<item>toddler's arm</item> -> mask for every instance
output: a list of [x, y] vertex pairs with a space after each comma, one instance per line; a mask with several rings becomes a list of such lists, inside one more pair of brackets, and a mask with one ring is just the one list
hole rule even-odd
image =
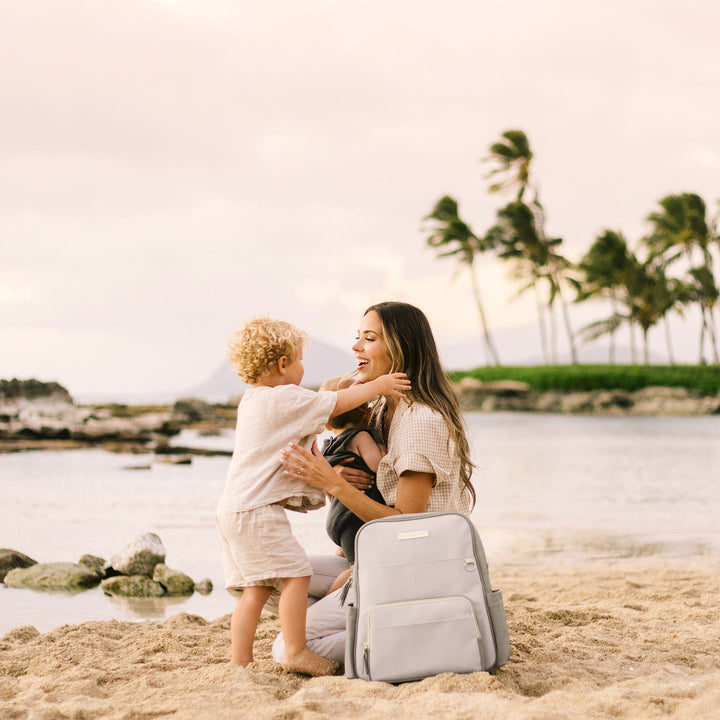
[[371, 381], [364, 383], [357, 383], [347, 388], [338, 390], [336, 405], [330, 417], [334, 417], [342, 414], [369, 401], [379, 395], [393, 395], [397, 397], [405, 397], [404, 392], [410, 389], [410, 383], [405, 373], [394, 373], [381, 376]]
[[369, 432], [363, 431], [354, 436], [349, 448], [362, 457], [365, 462], [372, 471], [376, 473], [380, 462], [382, 458], [386, 453], [375, 441]]

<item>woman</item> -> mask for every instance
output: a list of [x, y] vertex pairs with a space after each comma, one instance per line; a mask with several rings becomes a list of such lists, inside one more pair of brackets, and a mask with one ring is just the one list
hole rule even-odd
[[[457, 397], [442, 371], [435, 342], [427, 318], [419, 309], [406, 303], [384, 302], [370, 307], [365, 313], [353, 348], [357, 361], [357, 381], [366, 382], [389, 372], [405, 372], [412, 385], [405, 398], [381, 397], [373, 411], [371, 429], [377, 441], [387, 446], [388, 451], [378, 467], [377, 485], [388, 505], [375, 502], [362, 491], [370, 486], [365, 476], [349, 469], [332, 468], [322, 456], [314, 455], [293, 444], [282, 460], [287, 476], [301, 479], [335, 497], [365, 522], [395, 514], [435, 511], [469, 512], [476, 498], [470, 477], [473, 467]], [[334, 558], [325, 563], [316, 562], [315, 593], [321, 596], [326, 589], [328, 594], [308, 609], [307, 622], [308, 647], [322, 656], [340, 662], [344, 660], [345, 630], [345, 611], [338, 598], [339, 587], [351, 571], [341, 559]], [[280, 634], [273, 645], [273, 656], [283, 655], [283, 642]]]

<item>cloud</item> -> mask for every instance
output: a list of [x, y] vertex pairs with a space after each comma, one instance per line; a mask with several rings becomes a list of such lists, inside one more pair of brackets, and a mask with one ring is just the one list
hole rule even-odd
[[[0, 376], [42, 372], [75, 388], [152, 389], [191, 386], [216, 369], [226, 333], [245, 316], [266, 311], [299, 323], [317, 338], [346, 347], [367, 304], [389, 298], [413, 301], [426, 311], [443, 342], [452, 343], [478, 328], [468, 277], [450, 282], [455, 267], [426, 248], [421, 221], [442, 194], [457, 196], [464, 216], [481, 233], [505, 198], [487, 196], [480, 159], [503, 129], [522, 126], [531, 137], [550, 233], [564, 237], [567, 255], [577, 259], [602, 227], [617, 227], [639, 237], [643, 218], [661, 196], [681, 187], [712, 199], [717, 195], [717, 97], [712, 93], [720, 62], [714, 31], [720, 11], [706, 3], [618, 2], [590, 5], [562, 0], [454, 0], [448, 3], [367, 0], [253, 1], [243, 0], [4, 0], [0, 39], [0, 220], [3, 261], [0, 270]], [[514, 289], [502, 264], [482, 261], [478, 274], [493, 325], [515, 327], [535, 320], [531, 298], [510, 302]]]

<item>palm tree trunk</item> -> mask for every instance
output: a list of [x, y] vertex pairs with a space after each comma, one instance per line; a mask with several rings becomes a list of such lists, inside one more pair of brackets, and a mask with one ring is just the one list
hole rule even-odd
[[713, 356], [715, 364], [720, 364], [720, 358], [718, 354], [718, 348], [716, 324], [715, 323], [714, 308], [710, 307], [708, 310], [709, 321], [708, 325], [711, 345], [713, 352]]
[[[697, 300], [701, 314], [701, 324], [699, 350], [699, 364], [701, 365], [705, 364], [704, 353], [705, 335], [707, 328], [707, 322], [705, 310], [704, 298], [702, 296]], [[687, 246], [685, 252], [685, 254], [689, 267], [693, 267], [693, 257], [692, 246]]]
[[666, 315], [663, 320], [664, 324], [666, 343], [668, 353], [669, 365], [675, 365], [674, 354], [673, 349], [672, 340], [669, 328], [669, 323]]
[[707, 324], [704, 306], [701, 303], [701, 320], [702, 318], [701, 327], [700, 337], [699, 358], [698, 363], [701, 365], [705, 364], [704, 355], [704, 345], [705, 335]]
[[543, 362], [546, 366], [548, 363], [548, 357], [547, 338], [546, 334], [543, 309], [544, 305], [540, 296], [540, 291], [537, 282], [535, 282], [534, 286], [540, 333]]
[[637, 363], [637, 357], [635, 336], [634, 329], [634, 324], [632, 320], [630, 320], [629, 323], [630, 338], [631, 354], [631, 364], [634, 365]]
[[648, 335], [648, 328], [643, 328], [643, 361], [645, 366], [649, 366], [649, 358]]
[[559, 278], [556, 278], [557, 288], [558, 295], [560, 299], [563, 317], [571, 353], [572, 364], [574, 365], [578, 364], [577, 350], [576, 349], [574, 334], [570, 322], [567, 304], [566, 302], [560, 285]]
[[[715, 323], [714, 306], [711, 305], [707, 307], [708, 324], [707, 324], [709, 336], [710, 344], [713, 352], [713, 356], [715, 364], [720, 364], [720, 357], [718, 354], [718, 347], [716, 325]], [[708, 247], [703, 248], [703, 258], [705, 266], [712, 276], [713, 270], [713, 257]]]
[[470, 268], [472, 288], [476, 304], [480, 317], [483, 334], [483, 338], [486, 355], [486, 361], [495, 366], [499, 366], [500, 362], [497, 352], [490, 334], [487, 321], [486, 316], [473, 266], [471, 264]]
[[549, 301], [547, 306], [550, 328], [551, 361], [553, 365], [558, 365], [557, 342], [557, 327], [556, 318], [554, 310], [554, 301]]
[[[615, 353], [616, 331], [614, 327], [610, 332], [609, 360], [609, 363], [611, 365], [615, 363]], [[614, 292], [611, 297], [611, 306], [612, 314], [614, 317], [617, 313], [617, 302]]]

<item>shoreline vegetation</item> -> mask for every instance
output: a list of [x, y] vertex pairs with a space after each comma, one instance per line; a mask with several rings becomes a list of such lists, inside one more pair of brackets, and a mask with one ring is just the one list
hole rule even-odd
[[[648, 366], [576, 365], [572, 366], [504, 367], [486, 367], [448, 374], [457, 389], [463, 410], [485, 412], [526, 412], [617, 415], [720, 415], [720, 366]], [[181, 398], [172, 405], [76, 404], [67, 390], [58, 383], [16, 379], [0, 381], [0, 453], [47, 449], [60, 450], [99, 446], [108, 451], [134, 454], [153, 453], [168, 462], [186, 462], [191, 455], [230, 455], [229, 451], [175, 445], [170, 440], [184, 430], [194, 430], [210, 436], [234, 427], [237, 399], [215, 404], [196, 398]]]

